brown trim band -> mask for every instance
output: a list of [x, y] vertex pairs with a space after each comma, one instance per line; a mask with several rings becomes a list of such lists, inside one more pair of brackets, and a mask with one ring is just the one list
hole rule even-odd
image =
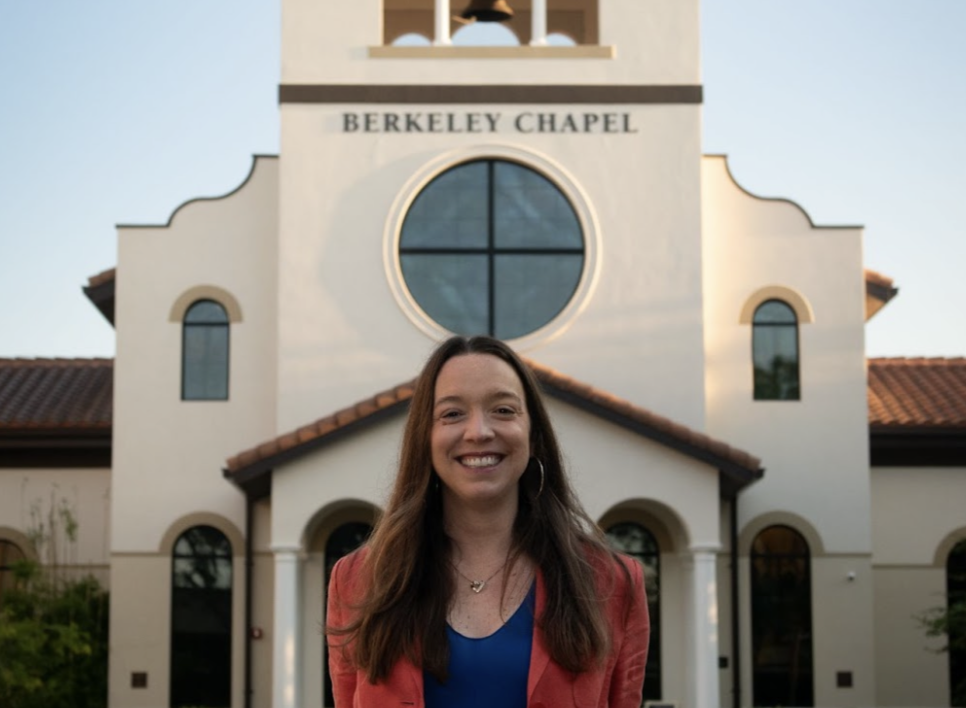
[[704, 88], [700, 85], [575, 85], [546, 86], [518, 85], [335, 85], [281, 84], [279, 88], [279, 103], [357, 104], [362, 103], [390, 104], [702, 104]]

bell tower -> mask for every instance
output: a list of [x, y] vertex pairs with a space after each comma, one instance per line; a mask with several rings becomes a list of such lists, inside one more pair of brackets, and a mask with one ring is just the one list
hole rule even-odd
[[[358, 0], [342, 3], [283, 0], [282, 38], [279, 275], [279, 430], [291, 429], [322, 410], [335, 410], [412, 375], [433, 343], [452, 333], [493, 333], [530, 357], [701, 430], [704, 426], [701, 269], [699, 12], [697, 0]], [[504, 38], [487, 39], [496, 26]]]

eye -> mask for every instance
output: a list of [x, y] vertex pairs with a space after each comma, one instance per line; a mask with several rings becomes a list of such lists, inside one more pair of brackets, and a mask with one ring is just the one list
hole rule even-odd
[[501, 405], [496, 409], [496, 413], [500, 415], [507, 416], [513, 416], [517, 414], [517, 410], [511, 406], [505, 405]]
[[461, 411], [457, 409], [447, 409], [442, 412], [438, 415], [438, 419], [444, 422], [452, 422], [457, 420], [463, 415]]

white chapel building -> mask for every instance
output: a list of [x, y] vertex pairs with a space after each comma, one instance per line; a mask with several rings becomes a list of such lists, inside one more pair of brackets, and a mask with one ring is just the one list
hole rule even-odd
[[[747, 193], [723, 156], [702, 154], [699, 0], [473, 0], [468, 9], [456, 0], [282, 0], [281, 154], [257, 157], [232, 193], [173, 205], [167, 224], [119, 225], [117, 266], [91, 278], [84, 292], [116, 328], [115, 359], [0, 359], [0, 594], [9, 559], [33, 555], [22, 505], [57, 488], [75, 505], [80, 528], [75, 565], [98, 574], [111, 591], [110, 708], [321, 708], [329, 705], [323, 634], [327, 573], [336, 559], [363, 542], [388, 494], [415, 374], [435, 345], [450, 334], [490, 334], [507, 341], [531, 364], [544, 389], [574, 485], [588, 511], [617, 546], [646, 566], [654, 632], [644, 692], [649, 703], [680, 708], [950, 706], [952, 686], [966, 676], [966, 657], [937, 652], [914, 617], [966, 588], [958, 572], [966, 567], [966, 359], [866, 359], [863, 327], [898, 292], [889, 278], [864, 268], [862, 227], [814, 224], [802, 205]], [[464, 46], [453, 38], [494, 19], [514, 37], [515, 46]]]

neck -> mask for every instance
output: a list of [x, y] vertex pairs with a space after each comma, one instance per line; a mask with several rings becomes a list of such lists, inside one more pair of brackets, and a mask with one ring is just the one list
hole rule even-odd
[[483, 559], [495, 557], [505, 558], [511, 549], [513, 524], [516, 516], [516, 508], [507, 507], [497, 510], [492, 509], [486, 510], [467, 508], [444, 503], [444, 527], [448, 536], [453, 540], [457, 557], [467, 559]]

